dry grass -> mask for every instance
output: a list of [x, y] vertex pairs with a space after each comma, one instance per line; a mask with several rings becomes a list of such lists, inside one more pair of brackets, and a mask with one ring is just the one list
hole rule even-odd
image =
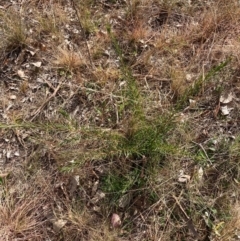
[[47, 177], [45, 172], [44, 177], [39, 173], [35, 175], [34, 180], [28, 181], [24, 178], [22, 173], [17, 172], [15, 175], [11, 174], [5, 179], [6, 185], [2, 185], [1, 201], [0, 214], [1, 222], [1, 226], [0, 235], [2, 239], [7, 240], [42, 240], [48, 236], [48, 231], [47, 233], [46, 227], [49, 221], [47, 219], [50, 211], [49, 206], [51, 203], [49, 192], [51, 187], [49, 185], [46, 181], [48, 177]]
[[236, 237], [239, 236], [239, 219], [240, 221], [239, 212], [239, 206], [237, 202], [234, 206], [233, 204], [232, 212], [231, 214], [232, 216], [232, 217], [228, 222], [223, 224], [223, 226], [220, 231], [222, 235], [220, 236], [222, 237], [216, 237], [215, 240], [220, 240], [227, 241], [231, 240]]
[[[239, 36], [240, 7], [238, 1], [147, 1], [143, 0], [123, 1], [74, 1], [41, 1], [25, 1], [21, 7], [17, 2], [0, 13], [1, 58], [0, 139], [0, 184], [1, 189], [0, 224], [0, 237], [4, 240], [90, 240], [212, 240], [231, 240], [238, 235], [239, 217], [238, 211], [240, 170], [239, 159], [239, 103], [240, 91], [239, 56], [240, 45]], [[122, 222], [119, 228], [111, 228], [112, 213], [118, 214]], [[230, 94], [233, 98], [227, 103], [222, 103], [222, 96]], [[227, 116], [222, 113], [222, 106], [229, 109]]]
[[[11, 203], [6, 203], [1, 206], [0, 214], [2, 222], [1, 223], [1, 237], [6, 240], [13, 240], [19, 238], [26, 240], [42, 240], [42, 233], [41, 235], [42, 224], [43, 224], [40, 218], [36, 216], [38, 211], [36, 208], [37, 205], [40, 205], [40, 203], [37, 204], [35, 201], [25, 200], [26, 201], [21, 200], [21, 202], [17, 202], [13, 204]], [[10, 202], [12, 200], [7, 199], [7, 202]]]
[[67, 72], [73, 72], [79, 70], [79, 68], [84, 67], [85, 65], [84, 60], [78, 55], [80, 54], [72, 50], [62, 49], [64, 48], [59, 47], [54, 57], [53, 64], [57, 66], [59, 68]]
[[21, 13], [17, 12], [14, 8], [9, 8], [5, 13], [2, 9], [0, 13], [1, 21], [0, 35], [2, 40], [0, 46], [1, 51], [5, 50], [8, 52], [15, 51], [19, 48], [20, 48], [24, 47], [27, 43], [27, 33], [26, 29], [25, 24], [22, 18]]

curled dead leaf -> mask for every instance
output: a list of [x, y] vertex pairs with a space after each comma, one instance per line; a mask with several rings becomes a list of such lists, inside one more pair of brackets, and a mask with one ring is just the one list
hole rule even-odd
[[190, 181], [191, 177], [192, 176], [184, 174], [184, 172], [185, 171], [181, 170], [179, 172], [178, 178], [178, 182], [182, 183], [186, 183]]
[[185, 175], [183, 174], [179, 176], [178, 181], [181, 183], [185, 183], [189, 182], [191, 177], [189, 176], [191, 175]]

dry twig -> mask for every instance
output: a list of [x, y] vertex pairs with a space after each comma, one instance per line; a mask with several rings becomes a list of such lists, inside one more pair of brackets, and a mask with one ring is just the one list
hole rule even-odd
[[55, 97], [57, 93], [62, 85], [64, 81], [61, 81], [57, 87], [52, 94], [52, 95], [47, 98], [43, 103], [35, 112], [33, 115], [33, 117], [29, 120], [32, 121], [40, 114], [40, 113], [45, 107], [50, 100]]
[[[181, 204], [178, 199], [174, 194], [173, 197], [175, 199], [176, 203], [180, 209], [183, 213], [185, 217], [185, 219], [187, 223], [187, 225], [190, 231], [193, 233], [194, 237], [194, 238], [198, 238], [199, 234], [198, 236], [198, 233], [195, 228], [191, 218], [188, 216]], [[181, 193], [179, 197], [180, 197], [182, 193]]]

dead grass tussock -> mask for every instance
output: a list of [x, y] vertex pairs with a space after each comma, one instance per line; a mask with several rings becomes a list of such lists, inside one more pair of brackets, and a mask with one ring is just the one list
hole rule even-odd
[[95, 70], [97, 71], [93, 72], [97, 79], [97, 83], [105, 85], [106, 84], [113, 85], [117, 83], [121, 77], [121, 73], [118, 69], [110, 68], [110, 67], [106, 69], [102, 69], [100, 68]]
[[59, 68], [62, 69], [67, 72], [73, 72], [79, 70], [79, 68], [85, 66], [85, 62], [84, 61], [79, 55], [80, 54], [72, 50], [67, 50], [69, 49], [59, 47], [54, 57], [53, 64]]
[[36, 10], [34, 16], [37, 16], [36, 21], [37, 21], [39, 26], [38, 25], [37, 29], [40, 35], [49, 35], [53, 37], [51, 38], [61, 38], [62, 33], [61, 28], [65, 27], [68, 23], [69, 25], [70, 20], [67, 14], [63, 8], [60, 4], [55, 3], [42, 9], [42, 11], [40, 12]]
[[6, 12], [0, 11], [1, 22], [0, 33], [2, 41], [1, 40], [0, 46], [1, 50], [12, 51], [22, 47], [27, 44], [27, 30], [21, 14], [14, 9], [13, 8], [9, 8]]
[[141, 22], [135, 24], [132, 31], [131, 31], [127, 34], [130, 38], [130, 42], [137, 43], [141, 42], [145, 43], [143, 42], [149, 39], [146, 38], [151, 38], [150, 30], [145, 27], [144, 26]]
[[234, 240], [232, 239], [236, 237], [239, 235], [240, 215], [239, 205], [237, 202], [236, 204], [232, 206], [232, 208], [231, 213], [232, 217], [228, 222], [224, 223], [223, 224], [221, 230], [220, 228], [221, 237], [215, 237], [214, 241], [216, 240], [216, 241], [220, 240], [227, 241]]
[[6, 239], [13, 240], [16, 238], [21, 238], [25, 240], [42, 240], [42, 235], [40, 231], [42, 227], [41, 219], [36, 216], [38, 210], [36, 210], [36, 205], [40, 205], [40, 203], [37, 204], [35, 201], [25, 200], [26, 201], [22, 201], [13, 204], [11, 203], [5, 203], [0, 209], [0, 214], [2, 222], [1, 223], [1, 233], [0, 235]]
[[57, 33], [58, 29], [59, 29], [56, 25], [55, 19], [53, 19], [52, 14], [53, 13], [47, 14], [46, 12], [46, 16], [42, 17], [42, 13], [38, 18], [37, 21], [39, 22], [39, 26], [38, 30], [40, 35], [46, 35], [51, 34], [52, 36]]
[[[203, 43], [206, 41], [220, 41], [228, 36], [233, 29], [234, 32], [234, 28], [231, 26], [236, 26], [239, 21], [239, 9], [235, 7], [234, 3], [231, 1], [226, 3], [222, 3], [214, 4], [209, 8], [204, 10], [202, 14], [200, 14], [200, 18], [198, 23], [194, 25], [191, 25], [190, 34], [188, 35], [190, 38], [195, 37], [191, 40], [194, 44], [198, 42]], [[215, 39], [216, 33], [222, 38]]]
[[110, 224], [108, 221], [107, 223], [103, 222], [99, 228], [96, 224], [100, 223], [100, 219], [97, 214], [92, 213], [88, 213], [88, 211], [86, 210], [79, 210], [79, 208], [69, 208], [68, 211], [67, 215], [66, 215], [62, 218], [68, 221], [62, 232], [65, 241], [66, 240], [88, 240], [93, 241], [97, 239], [97, 240], [104, 241], [102, 240], [111, 241], [115, 240], [118, 236], [118, 231], [116, 230], [111, 230], [110, 228]]
[[171, 84], [171, 88], [174, 93], [176, 97], [181, 95], [184, 94], [185, 90], [187, 89], [189, 84], [187, 82], [186, 78], [186, 74], [182, 69], [178, 69], [175, 67], [170, 70], [170, 79], [172, 80]]
[[[34, 179], [30, 181], [23, 177], [21, 173], [17, 172], [18, 180], [15, 181], [11, 173], [10, 177], [6, 179], [6, 184], [3, 188], [1, 195], [1, 200], [0, 215], [1, 221], [0, 236], [6, 240], [13, 240], [17, 239], [24, 240], [42, 240], [48, 236], [46, 228], [47, 224], [48, 226], [47, 216], [49, 213], [49, 197], [50, 189], [49, 185], [46, 181], [47, 177], [45, 174], [37, 174]], [[11, 178], [15, 182], [11, 184]]]
[[77, 8], [78, 14], [80, 14], [80, 17], [81, 25], [84, 31], [84, 33], [87, 37], [90, 34], [95, 32], [97, 28], [95, 23], [97, 23], [91, 18], [91, 14], [93, 14], [91, 7], [93, 3], [93, 1], [91, 0], [87, 0], [83, 2], [85, 3], [81, 3], [76, 1], [75, 3]]
[[57, 3], [58, 4], [53, 4], [52, 10], [53, 9], [56, 20], [59, 24], [65, 25], [70, 23], [70, 19], [68, 13], [65, 11], [64, 6], [61, 5]]

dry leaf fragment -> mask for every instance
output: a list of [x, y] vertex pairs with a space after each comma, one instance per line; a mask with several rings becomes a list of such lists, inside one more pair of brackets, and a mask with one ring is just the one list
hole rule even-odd
[[7, 159], [10, 159], [11, 157], [11, 151], [7, 151], [6, 155]]
[[186, 182], [190, 181], [190, 176], [188, 175], [183, 175], [179, 177], [178, 180], [179, 182], [184, 183], [188, 183]]
[[36, 53], [36, 52], [29, 50], [30, 53], [33, 57]]
[[196, 100], [190, 99], [189, 98], [189, 103], [190, 103], [189, 107], [191, 108], [195, 108], [197, 103], [196, 104]]
[[16, 95], [12, 95], [9, 97], [11, 100], [15, 100], [17, 98]]
[[198, 171], [198, 177], [199, 181], [202, 181], [203, 175], [203, 169], [201, 166]]
[[52, 220], [53, 228], [54, 231], [57, 232], [58, 232], [66, 225], [67, 221], [62, 219], [58, 219], [60, 220]]
[[18, 76], [23, 79], [26, 77], [24, 71], [22, 70], [18, 70], [17, 73]]
[[116, 228], [120, 227], [121, 224], [121, 220], [119, 215], [115, 213], [112, 215], [111, 222], [111, 224], [112, 228]]
[[226, 104], [230, 103], [233, 99], [233, 94], [231, 93], [227, 94], [229, 95], [225, 95], [221, 96], [219, 101], [221, 102], [219, 103]]
[[94, 182], [92, 189], [92, 194], [93, 196], [96, 192], [99, 186], [99, 180], [95, 181], [97, 182]]
[[126, 81], [121, 81], [119, 85], [119, 87], [120, 87], [126, 84]]
[[235, 178], [233, 179], [236, 184], [240, 184], [240, 182], [236, 179]]
[[128, 206], [131, 200], [132, 196], [130, 193], [128, 193], [124, 195], [119, 199], [119, 207], [123, 209], [127, 206]]
[[34, 66], [39, 68], [40, 67], [41, 67], [42, 62], [39, 61], [31, 64], [35, 65]]
[[183, 170], [180, 170], [178, 178], [178, 181], [181, 183], [186, 183], [191, 180], [189, 179], [191, 178], [190, 175], [185, 175], [183, 172]]
[[226, 106], [222, 106], [221, 109], [222, 114], [225, 116], [225, 115], [229, 115], [230, 111], [234, 108], [229, 108]]
[[97, 202], [105, 197], [105, 193], [101, 192], [103, 191], [98, 190], [94, 197], [91, 199], [91, 202], [94, 204], [98, 203]]
[[0, 173], [0, 178], [4, 178], [8, 176], [10, 174], [8, 173]]

